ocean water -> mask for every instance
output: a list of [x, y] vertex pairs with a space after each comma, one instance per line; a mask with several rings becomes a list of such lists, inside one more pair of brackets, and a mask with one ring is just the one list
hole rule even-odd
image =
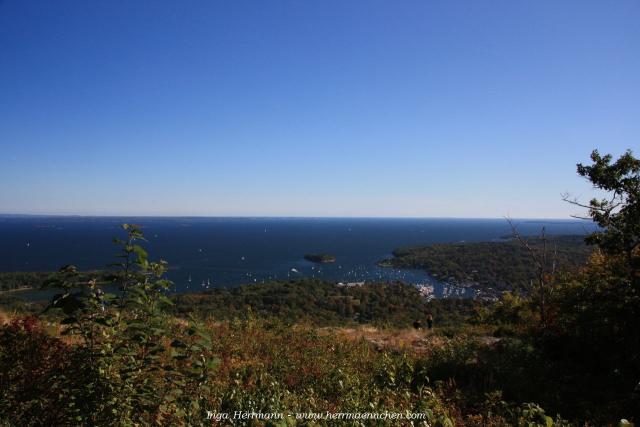
[[[66, 264], [74, 264], [80, 269], [99, 269], [116, 260], [117, 247], [112, 243], [113, 238], [125, 236], [120, 224], [127, 222], [141, 224], [148, 240], [144, 245], [152, 259], [165, 259], [170, 265], [168, 276], [175, 283], [174, 290], [178, 292], [198, 291], [209, 288], [264, 282], [269, 280], [314, 277], [339, 282], [384, 281], [402, 280], [408, 283], [434, 285], [436, 297], [452, 292], [425, 272], [416, 270], [400, 270], [377, 267], [374, 262], [391, 256], [392, 250], [400, 246], [448, 242], [496, 240], [510, 233], [510, 228], [504, 219], [394, 219], [352, 218], [150, 218], [0, 216], [0, 271], [53, 271]], [[525, 235], [538, 234], [544, 225], [548, 234], [585, 234], [593, 230], [591, 223], [574, 220], [517, 220], [518, 230]], [[333, 264], [314, 264], [303, 259], [305, 253], [331, 253], [338, 259]], [[466, 291], [457, 291], [466, 296], [472, 296]]]

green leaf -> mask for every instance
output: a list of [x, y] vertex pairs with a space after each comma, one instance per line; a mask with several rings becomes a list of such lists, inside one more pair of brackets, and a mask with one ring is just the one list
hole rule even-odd
[[164, 295], [160, 295], [159, 298], [160, 301], [170, 306], [173, 306], [174, 304], [174, 303], [171, 299]]

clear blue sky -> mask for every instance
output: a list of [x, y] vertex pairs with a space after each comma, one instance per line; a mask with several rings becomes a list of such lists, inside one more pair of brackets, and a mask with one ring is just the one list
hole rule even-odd
[[50, 1], [0, 0], [0, 212], [72, 214], [353, 216], [566, 217], [576, 210], [559, 200], [564, 190], [587, 199], [592, 194], [588, 185], [575, 175], [575, 162], [586, 161], [593, 147], [617, 155], [630, 148], [640, 155], [640, 2], [636, 0], [436, 1], [175, 1]]

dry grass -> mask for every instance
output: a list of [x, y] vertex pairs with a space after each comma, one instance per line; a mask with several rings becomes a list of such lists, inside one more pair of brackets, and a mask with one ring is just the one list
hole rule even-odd
[[10, 323], [11, 319], [13, 318], [13, 314], [5, 312], [6, 311], [0, 310], [0, 326]]
[[435, 348], [440, 347], [443, 343], [443, 338], [434, 334], [428, 330], [417, 330], [412, 328], [400, 329], [382, 329], [371, 326], [360, 326], [353, 328], [322, 328], [321, 331], [327, 333], [331, 332], [338, 336], [351, 340], [364, 340], [370, 343], [378, 350], [388, 350], [409, 352], [417, 354], [428, 354]]
[[[331, 335], [351, 341], [365, 341], [370, 344], [378, 351], [387, 350], [411, 353], [417, 355], [428, 355], [435, 349], [442, 347], [447, 339], [427, 329], [418, 330], [413, 328], [396, 329], [378, 328], [368, 325], [352, 327], [326, 327], [317, 329], [319, 335]], [[82, 338], [75, 335], [60, 335], [65, 326], [45, 320], [42, 324], [49, 335], [58, 337], [67, 344], [81, 344]], [[0, 310], [0, 326], [10, 323], [17, 314]], [[190, 324], [187, 320], [179, 318], [172, 318], [171, 322], [177, 329], [184, 329]], [[481, 344], [490, 345], [494, 344], [498, 339], [488, 336], [476, 337]], [[213, 329], [220, 329], [227, 322], [209, 321], [206, 326]], [[292, 329], [297, 330], [309, 329], [309, 325], [294, 325]]]

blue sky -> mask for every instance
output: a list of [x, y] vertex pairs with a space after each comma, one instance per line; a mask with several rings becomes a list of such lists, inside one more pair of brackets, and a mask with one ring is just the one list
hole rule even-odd
[[575, 163], [586, 160], [593, 147], [617, 155], [630, 148], [640, 155], [640, 1], [574, 1], [344, 1], [40, 1], [0, 0], [0, 213], [82, 214], [299, 216], [565, 217], [577, 211], [559, 199], [565, 190], [586, 199], [592, 195], [589, 185], [575, 175]]

